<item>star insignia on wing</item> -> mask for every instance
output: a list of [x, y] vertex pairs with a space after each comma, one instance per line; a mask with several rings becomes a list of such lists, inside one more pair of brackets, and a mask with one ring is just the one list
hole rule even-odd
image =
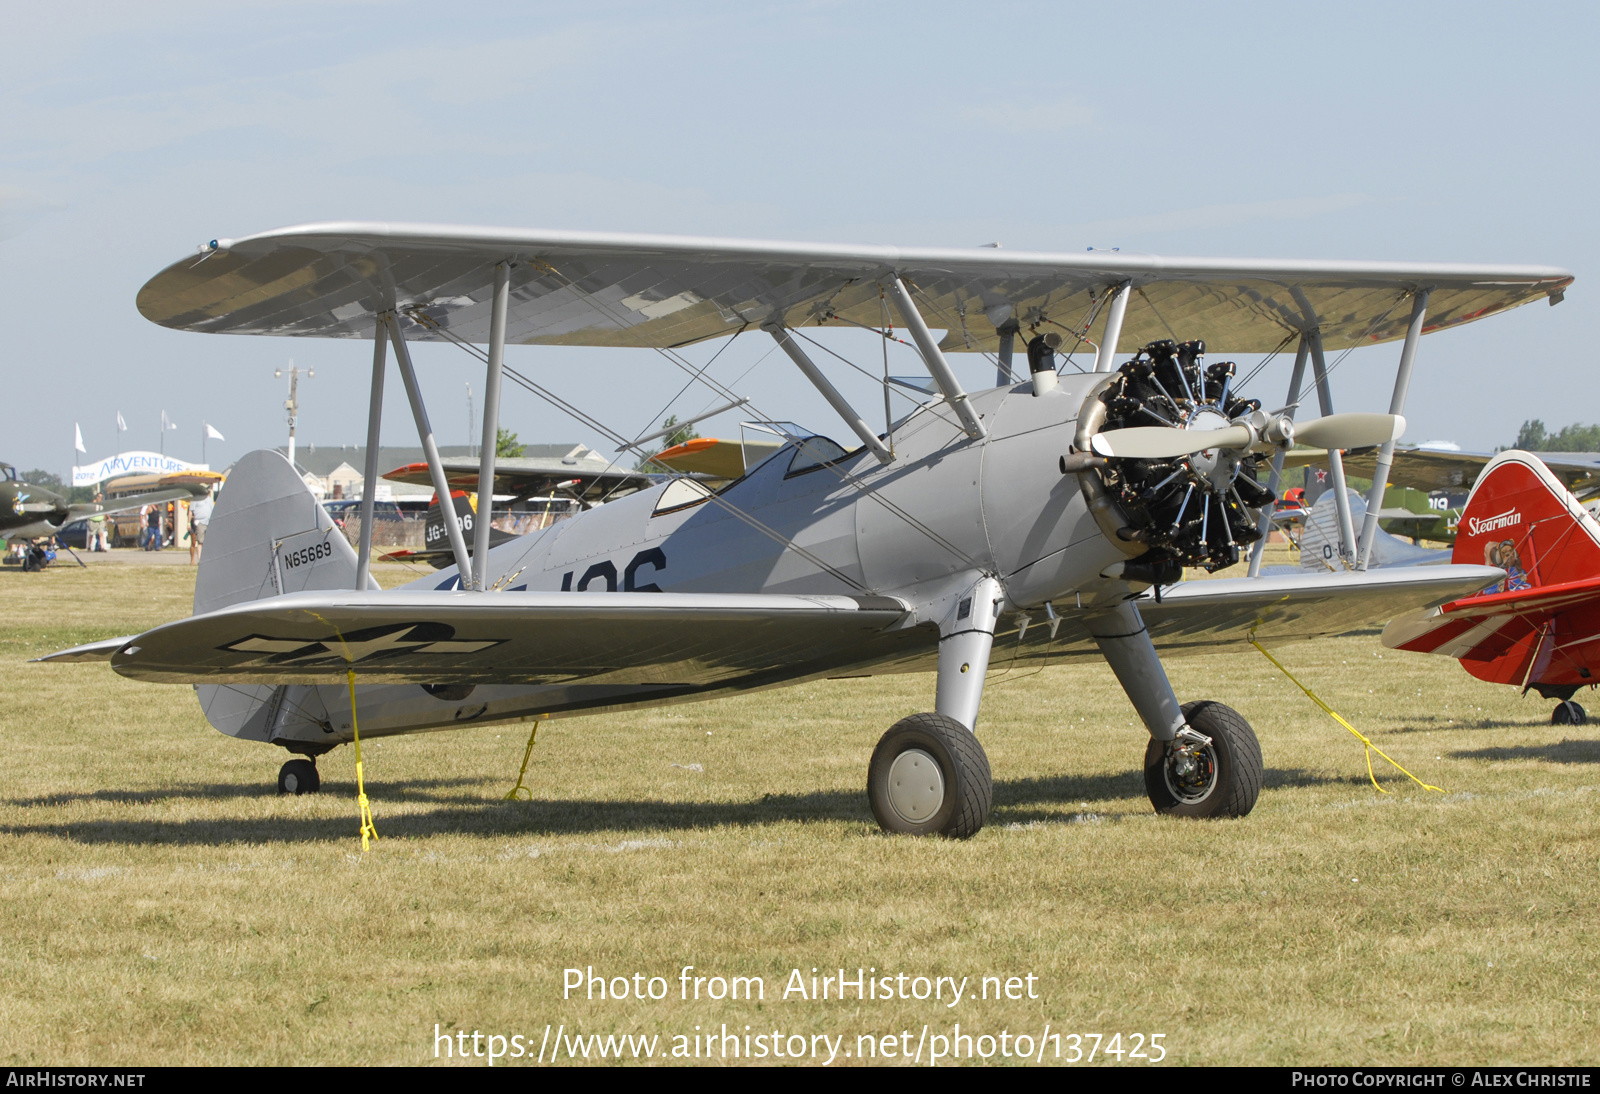
[[403, 654], [462, 655], [479, 652], [503, 643], [502, 639], [457, 639], [451, 626], [435, 623], [408, 623], [394, 626], [371, 628], [314, 639], [276, 637], [254, 634], [220, 647], [225, 651], [261, 655], [254, 659], [276, 664], [307, 663], [338, 659], [354, 664]]

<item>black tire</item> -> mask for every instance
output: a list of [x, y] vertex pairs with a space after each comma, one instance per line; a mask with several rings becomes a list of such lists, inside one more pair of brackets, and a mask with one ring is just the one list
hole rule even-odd
[[320, 788], [320, 779], [314, 762], [306, 759], [294, 759], [286, 762], [279, 771], [278, 784], [280, 794], [289, 794], [298, 795], [316, 793]]
[[[873, 753], [868, 772], [868, 796], [873, 815], [885, 833], [912, 835], [940, 835], [957, 839], [971, 838], [984, 826], [992, 799], [992, 778], [986, 754], [975, 735], [955, 719], [935, 713], [919, 713], [900, 720], [883, 735]], [[928, 777], [924, 794], [908, 796], [904, 789], [912, 778]]]
[[1263, 783], [1263, 766], [1258, 740], [1248, 723], [1237, 711], [1214, 701], [1198, 701], [1184, 704], [1181, 708], [1190, 727], [1213, 741], [1211, 745], [1188, 753], [1199, 765], [1193, 780], [1186, 780], [1173, 766], [1175, 747], [1182, 744], [1150, 740], [1145, 756], [1145, 779], [1148, 796], [1157, 812], [1179, 817], [1241, 817], [1248, 814], [1256, 802]]
[[1551, 717], [1551, 725], [1586, 725], [1586, 711], [1581, 705], [1569, 699], [1559, 704], [1553, 711]]

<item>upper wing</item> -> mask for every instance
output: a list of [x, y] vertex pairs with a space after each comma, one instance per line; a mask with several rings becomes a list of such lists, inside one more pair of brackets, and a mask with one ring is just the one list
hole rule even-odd
[[[560, 459], [500, 457], [496, 461], [494, 490], [496, 494], [526, 498], [548, 494], [558, 487], [564, 487], [576, 496], [597, 500], [625, 495], [655, 484], [648, 474], [617, 468], [602, 470], [565, 466]], [[476, 491], [479, 480], [479, 462], [474, 459], [447, 458], [440, 461], [451, 488]], [[433, 483], [427, 463], [414, 463], [389, 471], [381, 477], [394, 481], [432, 487]]]
[[1097, 311], [1084, 337], [1099, 344], [1108, 290], [1131, 280], [1134, 289], [1118, 345], [1126, 349], [1171, 336], [1204, 338], [1213, 352], [1268, 352], [1298, 332], [1319, 326], [1330, 349], [1403, 337], [1409, 318], [1408, 292], [1431, 289], [1427, 331], [1459, 325], [1543, 297], [1559, 299], [1573, 275], [1552, 267], [1173, 258], [1106, 253], [1052, 254], [983, 249], [946, 250], [371, 223], [327, 223], [285, 228], [235, 240], [222, 240], [156, 274], [140, 291], [137, 304], [147, 319], [172, 328], [212, 332], [369, 338], [376, 314], [395, 308], [409, 324], [407, 338], [488, 341], [494, 265], [512, 260], [507, 339], [510, 343], [670, 347], [725, 335], [775, 319], [793, 328], [838, 319], [878, 327], [888, 322], [879, 284], [893, 274], [909, 281], [929, 325], [947, 329], [946, 350], [992, 350], [999, 344], [995, 326], [1013, 315], [1030, 324], [1046, 317], [1076, 332]]
[[341, 683], [352, 668], [362, 683], [499, 683], [712, 684], [745, 678], [810, 675], [860, 660], [888, 630], [909, 617], [902, 601], [881, 597], [642, 593], [506, 592], [491, 595], [435, 592], [306, 592], [240, 604], [155, 628], [107, 652], [108, 642], [53, 654], [45, 660], [85, 660], [100, 652], [122, 676], [151, 681], [213, 683]]
[[[1494, 458], [1495, 453], [1398, 448], [1394, 454], [1394, 461], [1387, 480], [1394, 485], [1428, 491], [1462, 491], [1470, 488], [1483, 468]], [[1582, 498], [1600, 491], [1600, 453], [1533, 453], [1551, 470], [1567, 489]], [[1376, 472], [1377, 449], [1347, 451], [1342, 458], [1346, 473], [1369, 478]], [[1286, 467], [1327, 463], [1326, 450], [1293, 450], [1286, 459]]]
[[191, 500], [202, 495], [206, 492], [204, 487], [190, 488], [178, 486], [99, 503], [82, 503], [69, 506], [67, 522], [75, 521], [101, 514], [115, 513], [140, 508], [147, 504], [158, 504], [176, 500]]

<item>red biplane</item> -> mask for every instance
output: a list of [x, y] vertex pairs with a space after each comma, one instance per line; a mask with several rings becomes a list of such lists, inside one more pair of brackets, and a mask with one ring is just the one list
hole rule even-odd
[[1486, 564], [1506, 570], [1507, 578], [1478, 594], [1395, 619], [1384, 629], [1383, 642], [1389, 648], [1453, 656], [1474, 676], [1488, 682], [1516, 685], [1560, 702], [1551, 716], [1553, 724], [1583, 724], [1586, 711], [1572, 699], [1579, 689], [1600, 683], [1600, 538], [1600, 524], [1545, 465], [1529, 452], [1503, 451], [1489, 463], [1475, 485], [1461, 519], [1451, 561]]

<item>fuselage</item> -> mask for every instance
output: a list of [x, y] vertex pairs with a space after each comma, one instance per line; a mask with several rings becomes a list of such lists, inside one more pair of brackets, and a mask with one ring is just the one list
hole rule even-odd
[[2, 480], [0, 484], [0, 539], [22, 538], [27, 539], [43, 538], [54, 535], [67, 520], [69, 509], [66, 499], [49, 490], [16, 480]]
[[[1000, 578], [1009, 609], [1025, 610], [1073, 594], [1086, 605], [1101, 587], [1125, 596], [1127, 586], [1100, 577], [1102, 569], [1126, 557], [1097, 524], [1077, 475], [1062, 475], [1060, 461], [1074, 443], [1080, 407], [1103, 375], [1065, 376], [1055, 390], [1036, 397], [1027, 383], [975, 393], [971, 398], [990, 435], [982, 441], [971, 440], [942, 401], [929, 402], [892, 430], [894, 460], [885, 466], [864, 449], [849, 453], [820, 441], [789, 444], [713, 497], [680, 479], [605, 504], [493, 549], [489, 557], [489, 584], [500, 589], [888, 595], [906, 602], [922, 624], [932, 623], [982, 574]], [[465, 695], [407, 685], [369, 685], [358, 688], [361, 733], [379, 735], [708, 698], [727, 689], [578, 685], [480, 685]], [[261, 739], [331, 742], [349, 738], [349, 701], [339, 686], [293, 686], [273, 714], [268, 689], [230, 714], [207, 710], [224, 733]], [[926, 625], [908, 631], [887, 658], [861, 671], [918, 671], [935, 667], [939, 630]], [[460, 588], [453, 566], [405, 586], [411, 590]], [[786, 683], [824, 675], [798, 665]]]
[[[547, 590], [877, 594], [899, 596], [915, 606], [971, 572], [998, 575], [1013, 606], [1030, 607], [1073, 590], [1125, 555], [1109, 543], [1090, 514], [1076, 476], [1062, 476], [1058, 461], [1071, 447], [1084, 394], [1103, 376], [1066, 377], [1055, 390], [1035, 398], [1028, 384], [977, 393], [972, 400], [991, 434], [983, 442], [969, 439], [943, 403], [932, 402], [897, 424], [892, 433], [895, 459], [885, 466], [863, 448], [846, 454], [826, 440], [788, 445], [713, 497], [680, 480], [606, 504], [499, 547], [490, 554], [490, 579], [504, 588]], [[412, 588], [455, 588], [460, 582], [453, 567], [412, 584]]]

